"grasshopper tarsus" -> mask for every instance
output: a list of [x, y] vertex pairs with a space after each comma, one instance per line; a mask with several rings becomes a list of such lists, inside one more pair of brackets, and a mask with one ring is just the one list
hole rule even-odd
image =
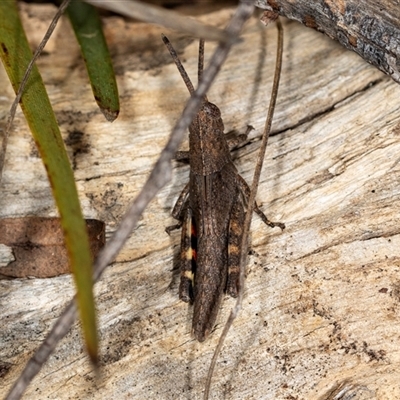
[[169, 235], [170, 235], [172, 231], [180, 229], [182, 227], [182, 223], [180, 221], [179, 223], [169, 226], [165, 228], [165, 232]]
[[285, 228], [285, 224], [280, 222], [276, 222], [270, 221], [258, 206], [257, 203], [256, 203], [254, 207], [254, 212], [256, 212], [260, 217], [264, 223], [272, 228], [277, 227], [278, 227], [282, 230], [286, 229]]

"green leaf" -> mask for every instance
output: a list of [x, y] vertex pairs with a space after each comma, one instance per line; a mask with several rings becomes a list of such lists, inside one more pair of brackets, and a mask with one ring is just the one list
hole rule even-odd
[[[81, 211], [73, 174], [55, 116], [40, 75], [36, 66], [34, 66], [21, 99], [20, 104], [40, 153], [41, 157], [46, 169], [56, 203], [59, 211], [67, 248], [78, 291], [78, 304], [80, 311], [87, 348], [92, 361], [97, 361], [98, 343], [94, 302], [92, 288], [92, 260], [86, 228]], [[0, 0], [0, 56], [4, 65], [15, 92], [17, 92], [27, 66], [32, 56], [18, 13], [16, 2]]]
[[81, 48], [82, 55], [84, 59], [93, 91], [94, 97], [97, 103], [107, 120], [112, 121], [119, 115], [119, 99], [117, 86], [111, 59], [104, 36], [100, 19], [96, 8], [79, 0], [75, 0], [68, 6], [67, 11], [74, 31]]

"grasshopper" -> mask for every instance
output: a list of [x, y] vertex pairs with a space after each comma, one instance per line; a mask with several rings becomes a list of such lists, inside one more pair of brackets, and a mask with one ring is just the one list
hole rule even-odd
[[[180, 222], [165, 229], [169, 233], [175, 229], [181, 228], [180, 278], [179, 297], [186, 302], [194, 302], [192, 329], [193, 336], [200, 342], [204, 341], [212, 330], [219, 310], [222, 294], [225, 290], [231, 297], [237, 297], [239, 288], [239, 278], [240, 246], [245, 215], [245, 207], [250, 194], [250, 189], [247, 183], [239, 174], [232, 160], [229, 145], [233, 147], [246, 138], [247, 133], [228, 143], [224, 133], [224, 126], [219, 108], [214, 104], [209, 102], [205, 95], [201, 108], [189, 126], [189, 152], [177, 152], [176, 160], [189, 160], [190, 168], [190, 178], [180, 195], [172, 211], [172, 216]], [[162, 37], [190, 93], [194, 93], [194, 87], [169, 40], [163, 35]], [[198, 74], [200, 79], [203, 71], [204, 49], [204, 40], [200, 40], [199, 49], [199, 63]], [[273, 227], [278, 226], [284, 228], [283, 224], [269, 221], [262, 211], [255, 204], [255, 211], [267, 225]]]

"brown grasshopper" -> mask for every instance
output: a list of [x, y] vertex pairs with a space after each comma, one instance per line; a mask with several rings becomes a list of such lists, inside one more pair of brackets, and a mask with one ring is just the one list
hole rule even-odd
[[[206, 339], [213, 327], [217, 316], [223, 291], [234, 297], [238, 296], [240, 246], [245, 215], [245, 206], [250, 193], [250, 188], [238, 172], [231, 158], [229, 145], [224, 133], [224, 126], [219, 108], [208, 101], [205, 97], [201, 108], [189, 127], [189, 152], [178, 152], [176, 160], [190, 160], [190, 180], [181, 193], [172, 212], [172, 216], [180, 222], [166, 229], [168, 233], [182, 226], [180, 264], [181, 276], [179, 294], [181, 300], [194, 303], [192, 330], [194, 337], [200, 342]], [[194, 88], [187, 74], [169, 40], [163, 35], [163, 39], [190, 93], [193, 94]], [[269, 221], [262, 211], [255, 204], [255, 211], [267, 225], [273, 227], [278, 226], [284, 229], [284, 224]], [[200, 39], [199, 50], [199, 65], [198, 74], [200, 79], [203, 71], [204, 49], [204, 41]], [[230, 143], [234, 146], [238, 144], [237, 140]], [[248, 135], [246, 134], [237, 139], [242, 140]]]

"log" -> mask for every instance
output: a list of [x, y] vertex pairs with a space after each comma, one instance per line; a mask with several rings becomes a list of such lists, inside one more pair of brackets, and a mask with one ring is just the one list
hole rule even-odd
[[[400, 119], [398, 113], [399, 88], [395, 82], [351, 52], [318, 33], [292, 21], [285, 21], [284, 65], [275, 118], [257, 198], [264, 212], [273, 220], [286, 222], [286, 231], [266, 228], [256, 215], [253, 220], [243, 308], [226, 341], [214, 375], [211, 399], [320, 399], [349, 398], [392, 399], [400, 397], [399, 305], [400, 297], [400, 189]], [[72, 329], [28, 389], [25, 398], [90, 399], [119, 398], [201, 399], [209, 362], [223, 327], [234, 301], [225, 297], [214, 333], [202, 344], [190, 337], [192, 308], [178, 299], [179, 274], [177, 270], [180, 236], [178, 232], [169, 237], [163, 230], [174, 222], [170, 215], [171, 207], [188, 179], [188, 167], [177, 163], [172, 181], [151, 204], [126, 246], [95, 288], [101, 339], [101, 375], [97, 378], [85, 354], [78, 322]], [[96, 107], [73, 34], [67, 21], [63, 19], [46, 54], [41, 57], [39, 62], [72, 162], [85, 218], [103, 219], [109, 236], [148, 175], [189, 94], [160, 39], [161, 31], [169, 36], [194, 82], [197, 71], [197, 42], [156, 27], [112, 16], [103, 19], [116, 70], [122, 106], [119, 118], [110, 125]], [[235, 162], [244, 179], [251, 180], [271, 87], [276, 47], [275, 26], [264, 28], [255, 17], [248, 24], [241, 43], [236, 45], [207, 97], [221, 108], [226, 130], [244, 131], [248, 123], [255, 127], [247, 144], [234, 153]], [[4, 396], [75, 291], [70, 275], [51, 278], [1, 280], [0, 397]], [[22, 115], [19, 111], [10, 139], [1, 189], [0, 217], [38, 216], [47, 218], [56, 214], [47, 178]], [[46, 6], [32, 4], [23, 9], [28, 36], [36, 30]], [[200, 17], [213, 25], [224, 26], [233, 10], [226, 9]], [[13, 97], [12, 88], [3, 84], [0, 115], [5, 117]], [[214, 44], [206, 44], [206, 56], [210, 55]], [[8, 82], [3, 69], [0, 82]]]
[[399, 83], [400, 79], [400, 11], [399, 4], [390, 0], [316, 0], [312, 1], [304, 0], [257, 0], [255, 5], [264, 9], [273, 10], [283, 16], [300, 22], [308, 27], [324, 33], [341, 44], [348, 49], [354, 51], [370, 63]]

